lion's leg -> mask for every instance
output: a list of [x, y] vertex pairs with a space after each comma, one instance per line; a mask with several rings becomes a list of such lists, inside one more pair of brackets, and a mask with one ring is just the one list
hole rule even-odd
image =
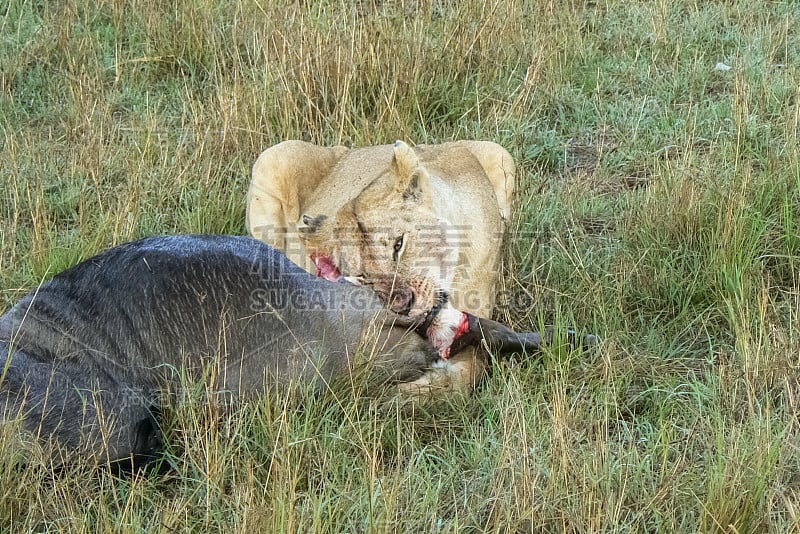
[[247, 209], [246, 218], [248, 230], [252, 236], [269, 244], [282, 251], [292, 260], [307, 269], [311, 268], [304, 248], [297, 237], [297, 224], [301, 216], [301, 208], [347, 149], [343, 147], [321, 147], [301, 141], [285, 141], [266, 150], [260, 154], [253, 167], [252, 178], [247, 195]]
[[[263, 188], [251, 183], [247, 197], [247, 225], [249, 233], [255, 238], [265, 242], [282, 251], [287, 251], [287, 237], [296, 227], [291, 219], [292, 212], [298, 209], [284, 202], [282, 198]], [[295, 255], [288, 255], [291, 259], [297, 262]]]
[[433, 365], [423, 376], [413, 381], [400, 384], [400, 392], [417, 396], [428, 396], [450, 391], [467, 392], [472, 391], [483, 378], [486, 371], [486, 359], [479, 348], [468, 347], [447, 360], [438, 360]]
[[512, 157], [505, 149], [496, 143], [484, 141], [461, 141], [464, 147], [471, 151], [483, 168], [495, 192], [500, 212], [504, 220], [509, 221], [511, 214], [511, 210], [515, 186], [515, 176], [516, 168]]

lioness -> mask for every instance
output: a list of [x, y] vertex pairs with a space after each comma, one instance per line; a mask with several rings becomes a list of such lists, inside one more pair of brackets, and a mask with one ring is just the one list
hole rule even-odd
[[[183, 373], [201, 373], [210, 392], [227, 392], [236, 399], [300, 381], [321, 390], [334, 380], [348, 377], [356, 368], [358, 347], [367, 343], [364, 359], [376, 379], [409, 384], [423, 375], [439, 358], [425, 337], [414, 333], [415, 320], [389, 312], [372, 290], [343, 282], [335, 283], [309, 275], [273, 248], [252, 238], [223, 236], [173, 236], [150, 238], [118, 246], [65, 271], [33, 290], [0, 319], [0, 422], [19, 418], [27, 431], [62, 448], [55, 462], [77, 456], [103, 463], [153, 457], [161, 445], [157, 417], [165, 392], [177, 390]], [[537, 350], [542, 338], [537, 333], [517, 334], [494, 322], [469, 315], [469, 329], [453, 347], [485, 345], [494, 350]]]
[[500, 146], [490, 142], [464, 141], [411, 148], [405, 143], [349, 150], [344, 147], [321, 147], [299, 141], [286, 141], [264, 151], [254, 164], [247, 202], [247, 225], [251, 234], [285, 251], [297, 263], [325, 278], [336, 279], [341, 276], [373, 288], [393, 311], [412, 317], [429, 316], [428, 336], [445, 361], [417, 381], [419, 385], [473, 386], [483, 372], [486, 363], [479, 350], [465, 350], [449, 359], [449, 346], [465, 319], [460, 310], [490, 318], [494, 307], [502, 237], [511, 208], [515, 167], [511, 156]]

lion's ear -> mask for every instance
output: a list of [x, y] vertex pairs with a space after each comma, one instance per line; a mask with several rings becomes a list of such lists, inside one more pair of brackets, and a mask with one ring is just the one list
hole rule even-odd
[[429, 195], [428, 186], [428, 174], [424, 167], [420, 164], [419, 159], [413, 149], [403, 142], [398, 140], [394, 146], [394, 153], [392, 163], [392, 171], [395, 177], [395, 190], [402, 195], [404, 200], [424, 201]]

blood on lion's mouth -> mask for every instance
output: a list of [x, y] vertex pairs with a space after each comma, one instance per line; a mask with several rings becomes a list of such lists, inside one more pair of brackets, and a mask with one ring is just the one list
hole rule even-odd
[[310, 259], [314, 262], [317, 268], [317, 271], [316, 275], [330, 281], [338, 281], [341, 277], [341, 273], [331, 257], [324, 255], [315, 253], [310, 255]]

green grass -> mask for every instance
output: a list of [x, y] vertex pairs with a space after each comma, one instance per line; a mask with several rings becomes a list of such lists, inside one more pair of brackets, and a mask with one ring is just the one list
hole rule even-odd
[[499, 142], [513, 154], [519, 166], [519, 193], [508, 248], [507, 287], [517, 305], [499, 315], [521, 329], [548, 323], [581, 325], [602, 335], [605, 343], [593, 355], [546, 350], [536, 362], [502, 364], [475, 395], [413, 408], [399, 406], [390, 394], [343, 387], [321, 398], [268, 396], [233, 415], [202, 402], [184, 404], [168, 415], [168, 444], [176, 475], [125, 480], [76, 468], [58, 476], [39, 468], [12, 469], [11, 437], [0, 438], [0, 529], [14, 531], [128, 532], [213, 531], [480, 531], [793, 532], [800, 521], [800, 119], [800, 4], [790, 1], [453, 1], [255, 2], [204, 0], [172, 4], [154, 0], [61, 1], [9, 0], [0, 7], [0, 312], [43, 279], [116, 243], [146, 235], [183, 232], [244, 233], [244, 198], [251, 165], [262, 149], [287, 138], [364, 146], [402, 139], [421, 144], [471, 137]]

